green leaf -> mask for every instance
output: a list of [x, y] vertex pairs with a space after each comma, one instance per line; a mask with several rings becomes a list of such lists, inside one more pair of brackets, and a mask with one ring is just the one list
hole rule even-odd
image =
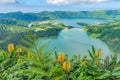
[[53, 52], [55, 49], [56, 48], [52, 49], [51, 49], [44, 53], [43, 56], [45, 58], [49, 57]]
[[89, 49], [88, 51], [90, 56], [94, 61], [94, 57], [90, 51]]
[[48, 46], [50, 42], [45, 42], [47, 43], [42, 44], [38, 50], [39, 53], [43, 53], [41, 52], [44, 51], [45, 48], [48, 47]]
[[1, 51], [0, 54], [0, 61], [4, 60], [6, 58], [7, 54], [5, 51]]
[[39, 61], [35, 59], [31, 58], [27, 59], [29, 58], [26, 58], [29, 62], [30, 63], [34, 64], [36, 66], [42, 66], [43, 64]]
[[28, 40], [22, 40], [23, 43], [28, 47], [33, 48], [34, 47], [34, 43], [33, 45], [32, 43], [27, 41]]
[[24, 72], [31, 72], [29, 73], [39, 75], [48, 76], [46, 72], [45, 72], [40, 68], [33, 68], [35, 67], [28, 69], [24, 70]]
[[107, 72], [106, 70], [103, 74], [102, 72], [101, 75], [96, 77], [96, 79], [100, 79], [103, 80], [111, 76], [111, 72], [107, 70]]
[[55, 52], [55, 56], [57, 60], [57, 55], [58, 55], [56, 51]]
[[92, 46], [92, 51], [94, 55], [95, 53], [95, 49], [93, 45]]
[[48, 71], [49, 76], [53, 76], [51, 75], [53, 74], [60, 68], [57, 66], [53, 67], [49, 70], [49, 73]]
[[51, 79], [52, 80], [61, 80], [65, 77], [63, 76], [57, 76]]
[[114, 68], [113, 72], [120, 71], [120, 66], [118, 66]]
[[120, 71], [115, 71], [117, 72], [112, 72], [112, 76], [117, 76], [115, 77], [120, 76]]

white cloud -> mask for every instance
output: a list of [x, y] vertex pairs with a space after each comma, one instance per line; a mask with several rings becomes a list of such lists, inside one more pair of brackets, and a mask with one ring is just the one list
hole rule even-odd
[[60, 5], [66, 5], [70, 4], [83, 3], [89, 3], [100, 2], [111, 1], [109, 0], [47, 0], [45, 1], [49, 4]]
[[108, 0], [71, 0], [71, 2], [82, 2], [86, 3], [93, 2], [101, 2], [110, 1]]
[[15, 3], [17, 1], [15, 0], [0, 0], [1, 5], [2, 4], [9, 3]]
[[70, 4], [69, 3], [69, 1], [67, 0], [47, 0], [45, 1], [49, 4], [60, 5]]

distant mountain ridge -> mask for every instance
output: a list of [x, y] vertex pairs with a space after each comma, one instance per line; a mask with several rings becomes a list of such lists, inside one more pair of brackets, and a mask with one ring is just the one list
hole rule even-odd
[[120, 17], [120, 10], [97, 10], [95, 11], [79, 11], [75, 12], [69, 11], [55, 11], [53, 12], [45, 11], [37, 13], [23, 13], [19, 11], [19, 12], [2, 13], [0, 13], [0, 18], [11, 18], [9, 19], [13, 18], [11, 19], [23, 20], [31, 22], [29, 21], [47, 20], [53, 19], [66, 18], [91, 18], [106, 19], [111, 19], [118, 20]]

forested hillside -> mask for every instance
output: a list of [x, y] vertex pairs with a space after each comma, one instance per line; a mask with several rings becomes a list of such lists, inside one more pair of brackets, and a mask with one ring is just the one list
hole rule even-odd
[[18, 20], [14, 18], [13, 19], [11, 18], [2, 18], [4, 19], [0, 19], [0, 24], [3, 24], [11, 26], [14, 25], [12, 26], [16, 25], [17, 26], [28, 27], [29, 22], [28, 21]]
[[85, 29], [89, 35], [91, 35], [93, 37], [98, 38], [106, 42], [112, 50], [116, 52], [120, 52], [120, 21], [114, 21], [116, 22], [112, 22], [96, 25], [89, 25], [85, 27]]
[[57, 24], [53, 22], [47, 21], [49, 22], [45, 21], [47, 22], [38, 22], [34, 23], [30, 26], [27, 26], [31, 23], [27, 24], [29, 23], [27, 21], [23, 21], [12, 19], [1, 19], [0, 22], [0, 46], [2, 49], [6, 49], [7, 44], [11, 42], [13, 42], [15, 45], [22, 44], [22, 39], [25, 39], [27, 35], [31, 34], [35, 34], [36, 36], [36, 38], [42, 37], [46, 37], [57, 36], [61, 30], [65, 29], [66, 28], [71, 28], [68, 26], [66, 26], [62, 24]]

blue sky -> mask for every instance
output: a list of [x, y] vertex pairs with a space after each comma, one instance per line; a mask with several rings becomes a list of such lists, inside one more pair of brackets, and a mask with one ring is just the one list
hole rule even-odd
[[86, 10], [84, 11], [88, 10], [92, 10], [107, 9], [107, 10], [110, 9], [120, 9], [120, 0], [0, 0], [0, 13], [13, 12], [17, 11], [28, 12], [33, 12], [48, 11], [79, 11], [83, 10], [81, 11]]

